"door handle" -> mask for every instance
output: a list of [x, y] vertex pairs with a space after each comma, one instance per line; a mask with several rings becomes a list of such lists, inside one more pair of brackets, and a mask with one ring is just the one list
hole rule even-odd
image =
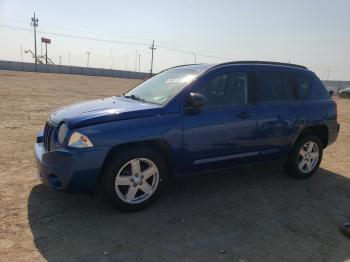
[[239, 118], [244, 119], [249, 118], [254, 116], [255, 115], [251, 112], [241, 112], [237, 114], [237, 118], [238, 116]]

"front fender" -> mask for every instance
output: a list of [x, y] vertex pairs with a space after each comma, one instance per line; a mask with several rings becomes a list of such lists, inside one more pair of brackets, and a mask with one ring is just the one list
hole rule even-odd
[[92, 143], [97, 147], [107, 147], [112, 148], [121, 145], [131, 143], [153, 140], [161, 140], [166, 142], [169, 146], [171, 150], [171, 155], [174, 166], [177, 170], [182, 170], [183, 154], [183, 135], [181, 118], [179, 113], [174, 113], [172, 114], [167, 114], [138, 118], [123, 120], [95, 125], [84, 127], [75, 130], [88, 136]]

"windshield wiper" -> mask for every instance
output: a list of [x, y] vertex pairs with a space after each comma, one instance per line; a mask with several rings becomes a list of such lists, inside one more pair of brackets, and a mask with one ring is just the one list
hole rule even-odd
[[137, 101], [144, 102], [146, 101], [140, 97], [136, 95], [131, 94], [133, 95], [127, 95], [123, 94], [123, 97], [132, 99]]

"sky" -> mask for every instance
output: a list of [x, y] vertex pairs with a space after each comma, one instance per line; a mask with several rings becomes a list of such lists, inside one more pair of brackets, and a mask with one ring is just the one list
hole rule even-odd
[[149, 71], [151, 63], [151, 53], [150, 46], [155, 40], [154, 63], [154, 71], [157, 72], [172, 66], [191, 63], [217, 63], [241, 60], [263, 60], [295, 63], [304, 65], [316, 72], [321, 79], [340, 80], [350, 80], [350, 0], [240, 0], [223, 0], [211, 1], [207, 0], [167, 1], [162, 0], [146, 1], [137, 0], [119, 1], [62, 0], [58, 1], [30, 0], [0, 0], [0, 60], [32, 62], [31, 56], [23, 51], [30, 49], [34, 52], [34, 35], [30, 20], [34, 12], [39, 19], [37, 30], [37, 49], [39, 54], [46, 51], [40, 41], [41, 37], [50, 38], [52, 42], [48, 47], [48, 56], [57, 64], [87, 66], [87, 52], [90, 52], [89, 66], [106, 68]]

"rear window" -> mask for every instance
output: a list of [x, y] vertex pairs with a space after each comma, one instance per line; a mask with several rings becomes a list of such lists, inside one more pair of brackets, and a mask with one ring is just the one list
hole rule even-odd
[[308, 76], [301, 74], [294, 73], [290, 73], [287, 75], [287, 79], [288, 85], [287, 83], [286, 90], [287, 98], [292, 99], [297, 99], [302, 100], [306, 98], [309, 93], [311, 84], [310, 78]]
[[266, 102], [279, 101], [284, 100], [284, 91], [282, 74], [280, 72], [272, 71], [260, 71], [255, 73], [256, 77], [256, 101], [259, 102]]

